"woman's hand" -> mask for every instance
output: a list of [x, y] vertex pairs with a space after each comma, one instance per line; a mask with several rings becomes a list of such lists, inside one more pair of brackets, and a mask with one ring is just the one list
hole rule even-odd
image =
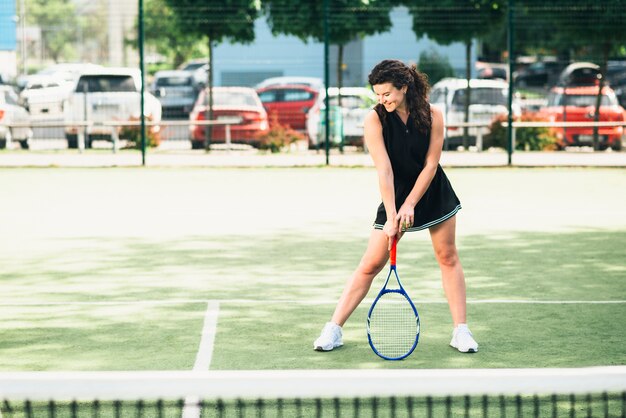
[[405, 231], [407, 229], [412, 227], [414, 222], [414, 206], [406, 201], [401, 207], [397, 214], [396, 219], [396, 223], [399, 227], [401, 231]]
[[398, 242], [404, 233], [399, 229], [399, 227], [396, 218], [390, 220], [388, 219], [383, 227], [383, 231], [387, 237], [388, 243], [388, 250], [391, 250], [392, 243], [392, 239], [395, 238]]

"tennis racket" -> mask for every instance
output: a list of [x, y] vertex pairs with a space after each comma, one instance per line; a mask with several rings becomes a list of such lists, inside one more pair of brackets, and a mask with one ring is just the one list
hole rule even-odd
[[[397, 272], [396, 264], [397, 242], [394, 236], [390, 253], [390, 270], [384, 285], [370, 308], [367, 319], [367, 326], [368, 340], [373, 352], [385, 360], [402, 360], [411, 354], [417, 346], [420, 334], [420, 322], [418, 313], [413, 303], [403, 287]], [[397, 283], [397, 288], [388, 288], [392, 275]]]

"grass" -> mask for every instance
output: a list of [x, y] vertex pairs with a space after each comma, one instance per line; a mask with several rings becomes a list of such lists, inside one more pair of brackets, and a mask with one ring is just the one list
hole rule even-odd
[[369, 303], [383, 282], [379, 276], [366, 300], [344, 327], [345, 346], [331, 353], [313, 352], [311, 343], [332, 311], [345, 281], [363, 254], [379, 198], [373, 169], [303, 168], [295, 169], [27, 169], [0, 171], [4, 203], [0, 209], [0, 317], [0, 371], [61, 370], [192, 370], [197, 352], [208, 300], [219, 300], [218, 325], [210, 368], [214, 370], [253, 369], [577, 367], [626, 364], [622, 318], [626, 317], [625, 193], [626, 171], [614, 169], [446, 169], [464, 207], [458, 216], [458, 245], [467, 278], [469, 323], [480, 344], [480, 353], [465, 356], [448, 347], [451, 321], [427, 232], [406, 235], [399, 247], [397, 268], [420, 313], [423, 331], [416, 351], [403, 362], [384, 362], [374, 355], [366, 342], [365, 317]]
[[[311, 351], [311, 342], [329, 317], [343, 285], [362, 255], [378, 200], [375, 173], [367, 169], [272, 169], [268, 170], [122, 169], [30, 169], [3, 171], [0, 181], [7, 203], [0, 211], [6, 233], [0, 234], [0, 280], [2, 284], [0, 370], [185, 370], [193, 367], [207, 300], [221, 300], [218, 327], [211, 369], [287, 368], [456, 367], [566, 367], [626, 363], [619, 320], [626, 312], [625, 219], [622, 212], [626, 198], [615, 190], [626, 178], [624, 170], [597, 169], [451, 169], [447, 171], [465, 207], [459, 214], [459, 249], [467, 278], [470, 322], [482, 348], [478, 355], [460, 356], [447, 346], [451, 325], [428, 235], [424, 232], [405, 237], [399, 248], [399, 271], [420, 312], [423, 333], [416, 353], [402, 363], [381, 362], [368, 348], [364, 328], [367, 302], [360, 307], [345, 327], [346, 346], [334, 353], [322, 354]], [[611, 304], [478, 303], [503, 300], [542, 301], [615, 301]], [[380, 285], [380, 277], [367, 298], [371, 300]]]

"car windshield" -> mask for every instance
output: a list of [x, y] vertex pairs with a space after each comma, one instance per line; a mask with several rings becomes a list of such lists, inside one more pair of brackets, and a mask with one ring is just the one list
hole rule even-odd
[[[560, 94], [552, 94], [549, 98], [548, 106], [563, 106], [565, 103], [567, 106], [580, 107], [588, 107], [596, 105], [597, 95], [568, 94], [567, 96]], [[601, 104], [603, 106], [616, 106], [618, 103], [616, 97], [612, 95], [608, 95], [602, 95]]]
[[[506, 89], [498, 88], [472, 88], [470, 95], [471, 105], [500, 105], [507, 106], [507, 94]], [[457, 107], [461, 107], [465, 105], [466, 89], [460, 89], [455, 92], [452, 102], [453, 106]]]
[[259, 97], [263, 103], [286, 102], [290, 102], [305, 101], [310, 100], [314, 98], [314, 93], [310, 91], [301, 89], [271, 89], [259, 93]]
[[76, 90], [78, 92], [88, 91], [89, 92], [136, 92], [137, 90], [132, 76], [128, 75], [86, 75], [80, 77]]
[[15, 95], [11, 92], [7, 90], [6, 90], [1, 93], [4, 97], [4, 102], [11, 105], [17, 105], [17, 99]]
[[[214, 92], [213, 99], [214, 105], [219, 106], [234, 106], [232, 107], [242, 106], [246, 107], [251, 106], [258, 106], [254, 96], [251, 93], [234, 91], [228, 91], [226, 92]], [[205, 96], [205, 104], [207, 103], [207, 99]]]
[[187, 76], [172, 76], [170, 77], [161, 77], [156, 80], [156, 87], [175, 87], [192, 86], [192, 78]]
[[183, 67], [182, 70], [187, 71], [194, 71], [204, 66], [205, 64], [206, 63], [198, 62], [196, 63], [190, 63]]
[[445, 103], [445, 91], [441, 89], [434, 89], [431, 91], [430, 98], [430, 102], [433, 103]]

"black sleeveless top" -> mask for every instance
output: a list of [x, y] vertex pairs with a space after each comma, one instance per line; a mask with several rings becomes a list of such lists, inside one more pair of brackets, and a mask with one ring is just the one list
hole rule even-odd
[[[430, 143], [430, 130], [427, 135], [419, 134], [414, 122], [409, 118], [406, 125], [396, 112], [388, 113], [381, 105], [375, 108], [381, 121], [385, 146], [393, 169], [396, 211], [400, 208], [413, 188], [425, 164], [426, 156]], [[439, 164], [430, 185], [414, 209], [414, 225], [406, 231], [415, 231], [425, 229], [447, 220], [456, 214], [462, 206], [441, 166]], [[386, 221], [386, 213], [383, 202], [378, 208], [374, 228], [382, 229]]]

